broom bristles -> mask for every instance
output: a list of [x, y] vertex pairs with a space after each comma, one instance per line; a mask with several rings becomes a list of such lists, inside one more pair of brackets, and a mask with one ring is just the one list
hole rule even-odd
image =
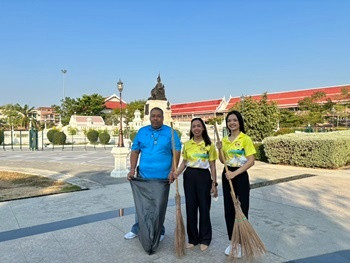
[[177, 192], [175, 197], [176, 203], [176, 218], [175, 237], [175, 241], [174, 239], [175, 247], [175, 252], [177, 257], [181, 257], [185, 255], [185, 230], [181, 209], [181, 198], [178, 192]]
[[249, 262], [250, 262], [266, 253], [266, 249], [263, 243], [251, 225], [242, 211], [238, 200], [235, 204], [235, 209], [236, 213], [234, 227], [231, 239], [231, 245], [232, 247], [230, 253], [230, 258], [238, 259], [234, 256], [238, 254], [238, 244], [242, 245], [241, 246], [242, 257], [243, 257]]

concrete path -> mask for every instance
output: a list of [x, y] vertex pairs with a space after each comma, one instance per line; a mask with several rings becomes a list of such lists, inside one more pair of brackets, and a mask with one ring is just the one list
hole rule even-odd
[[[227, 257], [222, 253], [229, 243], [224, 220], [221, 184], [219, 184], [220, 197], [217, 202], [212, 201], [211, 216], [213, 231], [213, 240], [208, 250], [202, 253], [198, 247], [188, 251], [184, 258], [178, 260], [173, 253], [173, 237], [175, 222], [174, 185], [171, 186], [170, 199], [165, 222], [166, 234], [156, 253], [150, 256], [144, 252], [138, 239], [124, 240], [123, 235], [129, 231], [134, 219], [134, 205], [130, 185], [124, 178], [118, 179], [109, 177], [114, 165], [110, 150], [99, 149], [95, 151], [46, 151], [42, 152], [18, 151], [0, 151], [0, 169], [33, 173], [49, 177], [63, 179], [90, 189], [85, 191], [4, 202], [0, 202], [0, 263], [43, 262], [186, 262], [227, 262]], [[311, 169], [268, 164], [258, 162], [249, 172], [252, 186], [249, 220], [267, 247], [269, 253], [257, 262], [350, 262], [350, 190], [349, 192], [350, 170], [345, 169], [337, 170]], [[182, 212], [185, 220], [185, 206], [182, 204]], [[218, 171], [222, 171], [222, 165], [218, 165]]]

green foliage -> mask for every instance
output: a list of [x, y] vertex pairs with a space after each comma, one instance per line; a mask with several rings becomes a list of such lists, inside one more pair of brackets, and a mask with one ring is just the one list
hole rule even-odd
[[71, 135], [76, 135], [78, 130], [79, 129], [69, 126], [68, 129], [68, 134]]
[[271, 163], [286, 164], [307, 167], [332, 168], [336, 168], [344, 166], [350, 163], [350, 130], [345, 131], [341, 131], [325, 133], [307, 133], [289, 134], [273, 137], [266, 138], [264, 141], [265, 152], [269, 162]]
[[297, 114], [294, 112], [290, 110], [286, 109], [281, 109], [280, 112], [279, 126], [282, 128], [286, 128], [297, 127], [301, 126], [306, 123], [305, 122], [302, 116]]
[[110, 139], [110, 135], [105, 131], [104, 131], [100, 133], [99, 134], [99, 140], [103, 145], [104, 143], [104, 145], [109, 143]]
[[96, 130], [92, 129], [90, 129], [87, 133], [87, 137], [90, 143], [95, 144], [97, 142], [99, 135], [99, 134]]
[[277, 126], [278, 121], [279, 117], [279, 112], [276, 103], [268, 103], [266, 92], [260, 101], [253, 100], [251, 97], [245, 97], [243, 101], [236, 104], [233, 108], [241, 112], [243, 116], [246, 129], [246, 133], [255, 141], [262, 141], [264, 138], [272, 135]]
[[0, 130], [0, 146], [4, 141], [4, 131], [2, 130]]
[[211, 124], [209, 125], [214, 125], [216, 123], [219, 125], [223, 122], [224, 118], [223, 116], [217, 116], [219, 117], [209, 118], [206, 123]]
[[47, 136], [48, 140], [52, 143], [54, 143], [54, 134], [58, 132], [59, 132], [59, 130], [55, 128], [50, 129], [47, 133]]
[[17, 127], [20, 125], [22, 116], [17, 110], [15, 106], [16, 105], [8, 104], [7, 104], [2, 107], [2, 113], [5, 117], [5, 127], [9, 128], [13, 127]]
[[88, 116], [100, 116], [103, 109], [105, 110], [104, 99], [101, 95], [97, 94], [88, 95], [84, 94], [81, 98], [74, 99], [67, 97], [62, 101], [61, 106], [58, 110], [62, 118], [62, 124], [66, 126], [69, 122], [71, 116], [75, 114], [79, 115]]
[[141, 113], [141, 119], [143, 115], [144, 117], [144, 107], [146, 103], [146, 100], [136, 100], [129, 103], [128, 103], [127, 107], [128, 113], [126, 115], [126, 119], [127, 123], [133, 120], [134, 116], [134, 112], [137, 110], [139, 110]]
[[56, 145], [64, 145], [66, 141], [66, 134], [64, 132], [56, 131], [53, 135], [53, 143]]
[[255, 151], [256, 149], [255, 159], [259, 161], [266, 162], [267, 162], [267, 158], [265, 154], [264, 148], [264, 144], [262, 143], [254, 143]]

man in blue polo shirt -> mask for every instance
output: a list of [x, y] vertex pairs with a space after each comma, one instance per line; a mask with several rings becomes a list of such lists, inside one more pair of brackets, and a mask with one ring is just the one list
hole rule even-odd
[[[170, 184], [174, 181], [172, 165], [173, 165], [172, 156], [171, 128], [163, 124], [164, 118], [163, 110], [157, 107], [150, 110], [150, 119], [151, 125], [143, 127], [139, 130], [133, 142], [130, 158], [130, 171], [128, 174], [128, 180], [135, 176], [137, 163], [139, 158], [141, 152], [138, 170], [139, 176], [146, 179], [169, 179]], [[131, 231], [124, 236], [125, 239], [131, 239], [137, 237], [139, 229], [138, 220], [135, 218], [136, 223], [132, 227]], [[181, 143], [176, 132], [174, 132], [175, 146], [176, 154], [175, 158], [177, 164], [180, 157], [181, 147]], [[161, 241], [164, 237], [165, 230], [163, 225], [161, 233]]]

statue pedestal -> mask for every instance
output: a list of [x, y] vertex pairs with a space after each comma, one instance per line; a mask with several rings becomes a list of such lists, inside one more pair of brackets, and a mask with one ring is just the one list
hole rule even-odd
[[126, 177], [129, 171], [127, 163], [129, 162], [128, 157], [130, 151], [128, 147], [113, 147], [112, 151], [111, 152], [113, 155], [115, 159], [115, 167], [111, 174], [112, 177]]
[[169, 125], [170, 127], [170, 122], [172, 122], [171, 113], [170, 107], [168, 110], [168, 101], [166, 100], [148, 100], [145, 105], [144, 117], [143, 126], [151, 124], [150, 123], [150, 112], [153, 108], [157, 107], [163, 110], [164, 114], [164, 124]]

